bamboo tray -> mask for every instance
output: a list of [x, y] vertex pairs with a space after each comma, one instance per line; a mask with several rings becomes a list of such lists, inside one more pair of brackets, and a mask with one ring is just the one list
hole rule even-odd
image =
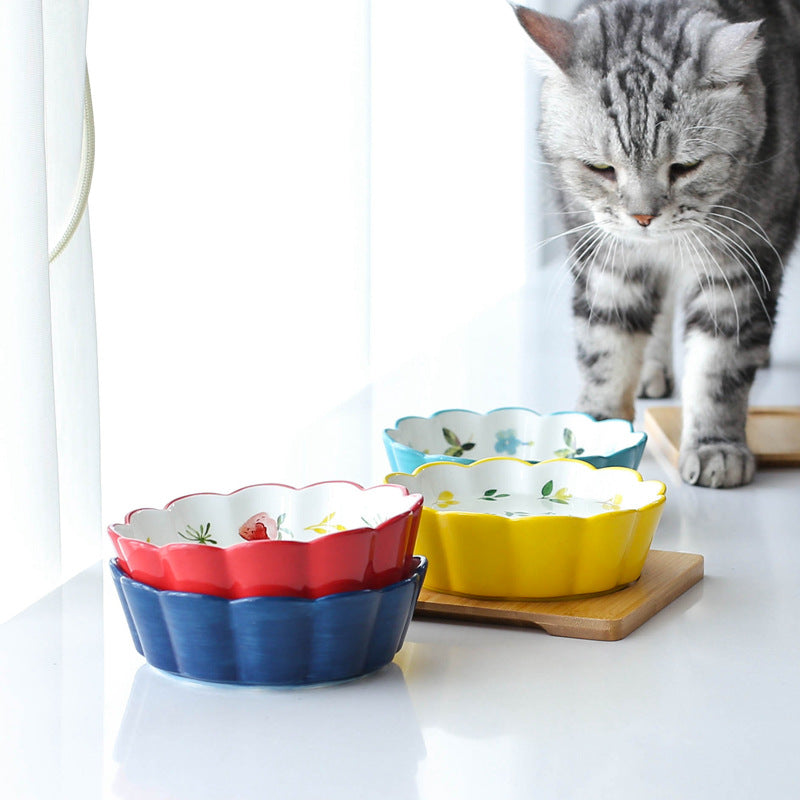
[[415, 610], [415, 618], [474, 622], [539, 628], [554, 636], [607, 641], [616, 641], [625, 637], [702, 579], [704, 572], [704, 556], [696, 554], [651, 550], [639, 580], [631, 586], [613, 593], [597, 597], [551, 601], [488, 600], [440, 593], [422, 589]]
[[[754, 407], [749, 410], [746, 431], [747, 441], [756, 458], [757, 465], [763, 467], [800, 467], [800, 407]], [[644, 428], [658, 448], [665, 453], [674, 466], [678, 467], [679, 447], [682, 426], [680, 406], [654, 406], [646, 409], [644, 417]]]

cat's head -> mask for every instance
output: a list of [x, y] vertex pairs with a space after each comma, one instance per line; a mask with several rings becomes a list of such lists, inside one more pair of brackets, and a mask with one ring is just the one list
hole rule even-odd
[[728, 194], [738, 191], [748, 165], [752, 162], [765, 130], [765, 91], [755, 67], [760, 53], [759, 22], [728, 23], [717, 17], [704, 2], [606, 0], [589, 6], [571, 23], [516, 6], [518, 19], [541, 51], [546, 77], [542, 89], [541, 143], [572, 209], [590, 212], [601, 228], [621, 238], [640, 242], [662, 240], [697, 222]]

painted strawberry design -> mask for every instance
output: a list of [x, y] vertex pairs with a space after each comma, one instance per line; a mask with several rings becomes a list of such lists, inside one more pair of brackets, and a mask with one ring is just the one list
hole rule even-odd
[[280, 539], [278, 522], [265, 512], [260, 512], [249, 518], [239, 529], [239, 535], [244, 539], [249, 541], [267, 539]]

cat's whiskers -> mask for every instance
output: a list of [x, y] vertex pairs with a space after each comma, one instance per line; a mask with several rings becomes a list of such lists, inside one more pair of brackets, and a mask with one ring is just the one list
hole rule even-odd
[[[684, 231], [677, 235], [675, 240], [678, 246], [678, 252], [680, 260], [680, 264], [681, 274], [685, 274], [686, 270], [687, 255], [684, 251], [684, 246], [688, 251], [687, 235]], [[708, 296], [702, 290], [702, 285], [699, 279], [699, 274], [692, 264], [692, 269], [701, 287], [701, 292], [706, 302], [706, 306], [710, 317], [714, 322], [716, 330], [716, 318], [712, 311]]]
[[554, 166], [551, 162], [545, 160], [537, 159], [532, 155], [525, 158], [526, 163], [551, 168]]
[[786, 269], [782, 258], [767, 235], [766, 232], [759, 222], [753, 217], [740, 209], [720, 204], [715, 204], [711, 207], [738, 213], [753, 223], [757, 228], [757, 230], [745, 223], [732, 217], [725, 217], [725, 215], [718, 215], [711, 211], [707, 212], [709, 215], [722, 217], [741, 225], [757, 235], [768, 245], [778, 260], [782, 272]]
[[[769, 292], [771, 288], [769, 281], [752, 249], [744, 239], [730, 227], [715, 219], [706, 221], [709, 228], [713, 227], [716, 232], [727, 239], [736, 249], [742, 253], [753, 266], [757, 274], [761, 276], [764, 291]], [[726, 234], [722, 233], [721, 228], [728, 233]], [[717, 217], [723, 215], [708, 215]], [[730, 238], [735, 236], [735, 240]], [[726, 220], [731, 218], [724, 217]]]
[[585, 207], [573, 199], [562, 197], [560, 199], [560, 205], [558, 209], [553, 208], [552, 203], [547, 203], [550, 210], [541, 213], [549, 215], [562, 215], [567, 216], [572, 215], [585, 214], [589, 213]]
[[580, 262], [574, 261], [576, 255], [591, 247], [593, 243], [602, 235], [602, 231], [596, 225], [594, 229], [590, 229], [582, 234], [572, 246], [565, 257], [564, 265], [566, 268], [561, 271], [561, 275], [557, 283], [551, 286], [548, 292], [545, 306], [549, 308], [553, 307], [553, 300], [561, 291], [566, 280], [573, 277], [573, 265]]
[[600, 247], [602, 247], [610, 234], [598, 228], [594, 235], [570, 256], [571, 263], [568, 263], [568, 269], [564, 273], [560, 282], [559, 289], [563, 284], [564, 280], [569, 280], [570, 286], [574, 287], [577, 282], [584, 274], [592, 263]]
[[548, 295], [549, 302], [563, 289], [565, 281], [569, 280], [572, 287], [586, 268], [587, 262], [583, 260], [586, 254], [590, 253], [607, 234], [598, 227], [583, 234], [568, 252], [565, 261], [565, 268], [557, 284]]
[[728, 241], [724, 234], [717, 230], [713, 229], [709, 222], [704, 226], [704, 230], [718, 240], [719, 243], [735, 263], [739, 265], [752, 286], [770, 328], [772, 329], [773, 323], [761, 293], [758, 289], [757, 285], [746, 264], [741, 261], [734, 250], [732, 250]]
[[566, 255], [566, 264], [570, 269], [575, 265], [580, 265], [579, 274], [585, 266], [583, 262], [584, 257], [598, 242], [602, 238], [603, 232], [598, 226], [586, 233], [579, 239]]
[[[745, 239], [744, 239], [732, 229], [723, 223], [719, 222], [715, 219], [710, 219], [708, 213], [699, 224], [702, 226], [709, 226], [714, 225], [716, 229], [719, 233], [721, 228], [728, 232], [725, 236], [726, 240], [753, 265], [758, 272], [762, 273], [757, 257]], [[761, 275], [766, 281], [766, 276]]]
[[[618, 239], [609, 234], [604, 240], [603, 244], [606, 248], [605, 256], [599, 270], [599, 274], [595, 281], [595, 291], [590, 306], [590, 311], [587, 323], [591, 324], [593, 319], [594, 309], [597, 303], [598, 298], [601, 285], [602, 285], [611, 252], [611, 248], [608, 239], [613, 238], [612, 244], [616, 244]], [[593, 263], [597, 264], [596, 258]]]
[[788, 141], [786, 145], [780, 148], [769, 157], [760, 161], [756, 161], [748, 162], [748, 166], [762, 166], [769, 163], [774, 160], [795, 149], [799, 141], [800, 143], [800, 134], [798, 136]]
[[538, 250], [557, 240], [567, 236], [589, 228], [598, 227], [594, 221], [591, 221], [574, 227], [549, 237], [541, 241], [537, 244], [535, 249]]
[[575, 215], [582, 212], [579, 210], [564, 210], [560, 211], [549, 211], [541, 212], [541, 216], [566, 216]]
[[[547, 237], [532, 244], [526, 245], [526, 256], [535, 256], [544, 248], [548, 245], [560, 239], [587, 228], [595, 223], [589, 222], [566, 229], [556, 234]], [[564, 212], [568, 214], [571, 212]]]
[[693, 231], [687, 230], [685, 234], [686, 238], [687, 252], [690, 248], [694, 253], [697, 264], [701, 267], [706, 279], [705, 284], [691, 257], [691, 253], [688, 253], [688, 261], [695, 275], [700, 292], [705, 300], [707, 309], [714, 326], [714, 331], [715, 337], [719, 332], [718, 311], [716, 294], [711, 295], [706, 289], [711, 287], [713, 283], [704, 259], [693, 239], [694, 238]]
[[[611, 258], [611, 265], [617, 264], [618, 253], [621, 253], [621, 260], [623, 277], [627, 277], [627, 262], [625, 257], [626, 249], [622, 244], [620, 239], [615, 236], [614, 249]], [[611, 295], [612, 306], [618, 321], [622, 323], [623, 319], [617, 299], [617, 289], [616, 282], [612, 282]]]
[[538, 183], [543, 186], [547, 188], [551, 193], [558, 194], [559, 190], [559, 185], [555, 184], [544, 178], [538, 178]]
[[572, 265], [568, 273], [571, 286], [575, 286], [579, 279], [586, 276], [593, 265], [597, 262], [601, 249], [606, 246], [611, 234], [605, 231], [600, 231], [598, 236], [583, 246], [580, 251], [574, 256]]
[[738, 305], [735, 293], [725, 271], [717, 259], [699, 235], [695, 231], [691, 231], [692, 235], [697, 242], [705, 251], [717, 269], [727, 287], [728, 291], [730, 295], [736, 323], [736, 339], [737, 345], [739, 344], [741, 323]]
[[719, 131], [729, 133], [739, 137], [746, 141], [750, 138], [743, 132], [721, 126], [709, 125], [694, 125], [684, 128], [684, 130], [689, 132], [697, 130], [704, 130]]
[[741, 133], [733, 129], [717, 125], [690, 125], [692, 126], [687, 126], [683, 129], [687, 131], [698, 130], [716, 130], [733, 133], [738, 135], [742, 135]]
[[[716, 203], [711, 206], [711, 208], [718, 208], [738, 213], [740, 214], [753, 223], [768, 243], [769, 241], [766, 231], [756, 218], [753, 217], [740, 209], [740, 208], [724, 205], [720, 203]], [[747, 201], [752, 201], [751, 197], [739, 191], [735, 193]]]
[[696, 143], [708, 145], [729, 155], [738, 165], [743, 163], [736, 153], [721, 146], [719, 142], [693, 137], [686, 140], [687, 145]]

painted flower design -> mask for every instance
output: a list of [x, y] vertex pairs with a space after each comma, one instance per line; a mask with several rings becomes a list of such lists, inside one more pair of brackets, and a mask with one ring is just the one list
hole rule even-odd
[[320, 522], [305, 527], [304, 530], [313, 532], [321, 535], [346, 530], [347, 526], [334, 521], [336, 512], [332, 512], [324, 517]]
[[508, 429], [496, 432], [495, 452], [500, 453], [506, 453], [510, 455], [515, 455], [519, 446], [531, 446], [535, 443], [532, 441], [523, 441], [518, 438], [514, 429]]
[[446, 490], [441, 492], [440, 492], [434, 505], [438, 508], [443, 509], [453, 505], [457, 505], [460, 501], [455, 500], [453, 493]]
[[623, 501], [622, 495], [618, 494], [604, 502], [603, 502], [602, 506], [604, 510], [619, 510]]

